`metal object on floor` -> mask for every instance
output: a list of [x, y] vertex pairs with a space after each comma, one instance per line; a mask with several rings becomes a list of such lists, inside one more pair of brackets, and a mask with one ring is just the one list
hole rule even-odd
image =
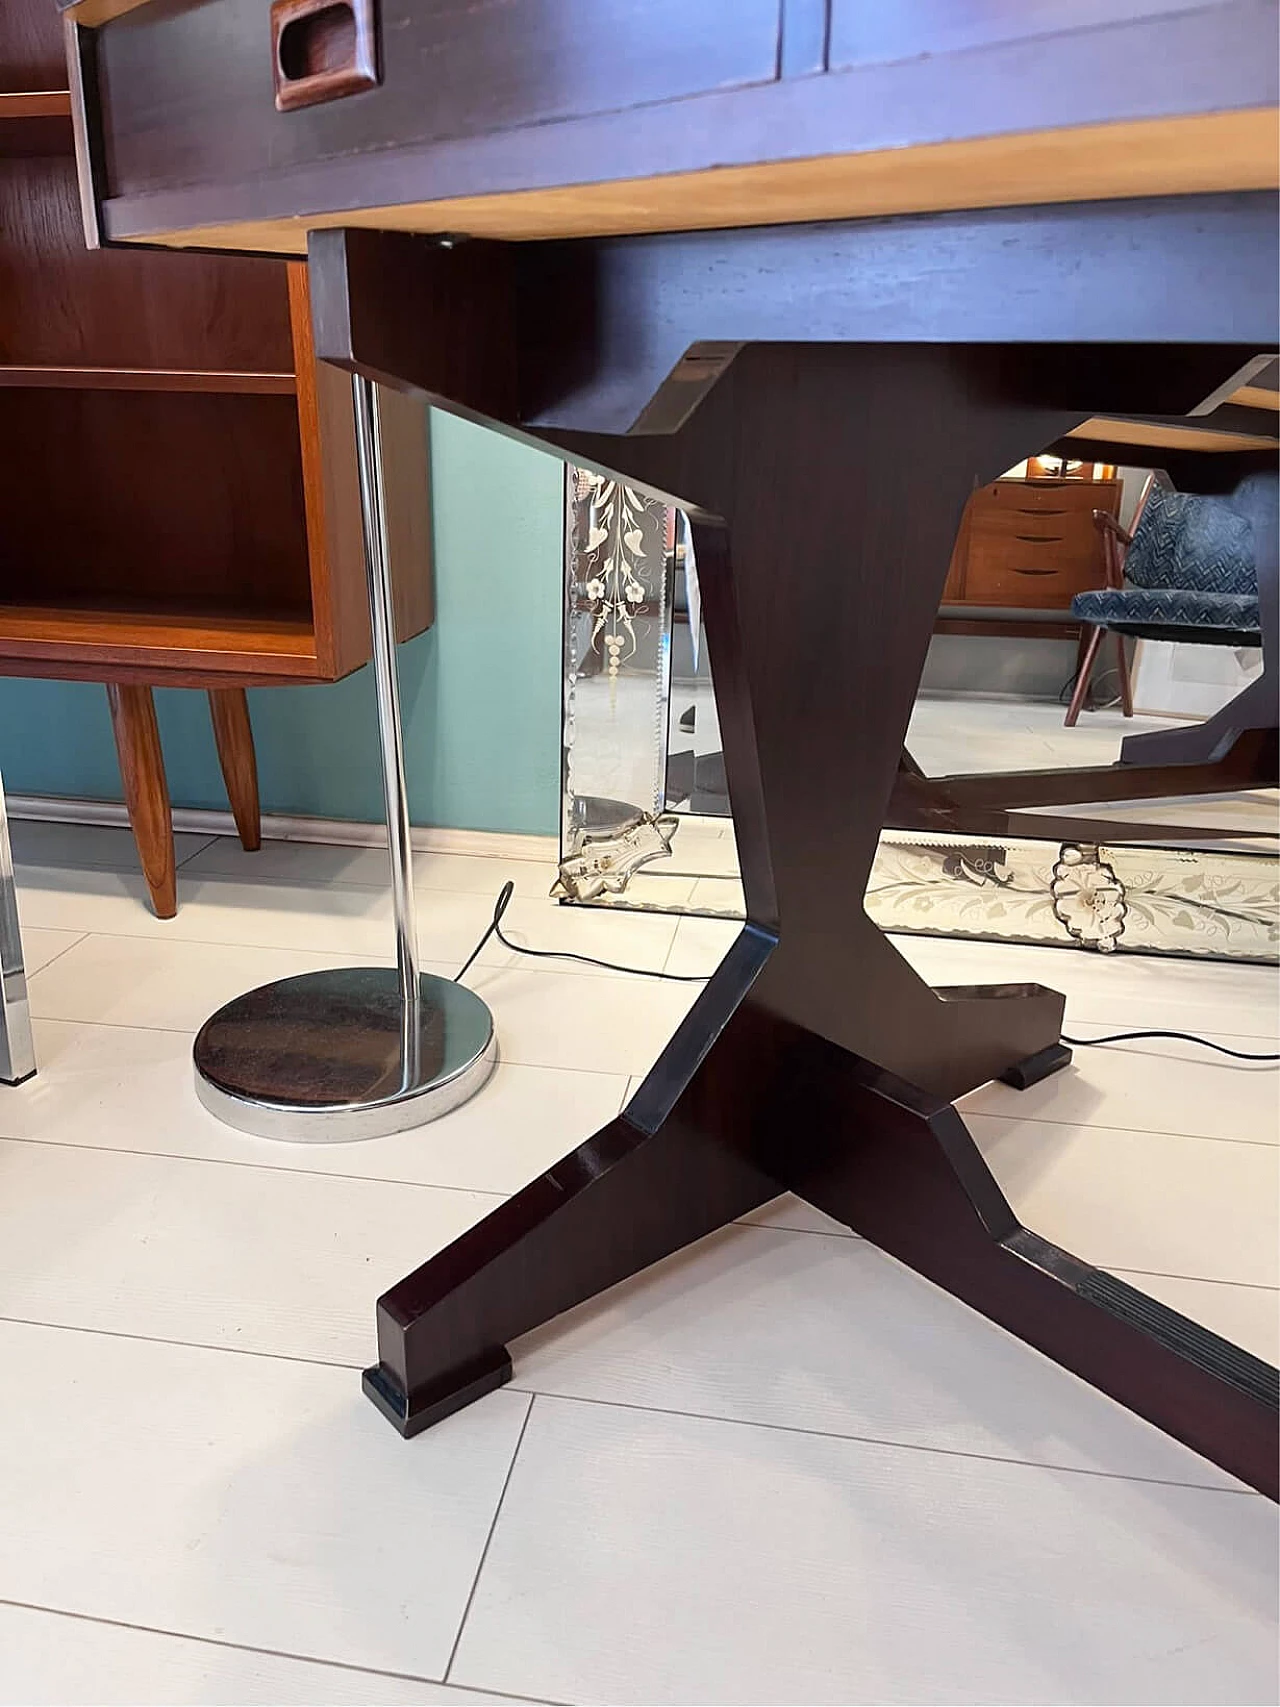
[[36, 1070], [12, 859], [2, 779], [0, 779], [0, 1082], [17, 1084], [32, 1076]]
[[397, 955], [397, 968], [342, 968], [279, 980], [234, 999], [204, 1023], [194, 1044], [197, 1095], [206, 1108], [228, 1124], [255, 1135], [307, 1142], [330, 1142], [384, 1136], [449, 1113], [481, 1088], [497, 1060], [497, 1046], [490, 1010], [472, 990], [419, 970], [408, 810], [377, 401], [372, 381], [353, 375], [353, 396], [366, 555], [374, 673], [388, 830]]

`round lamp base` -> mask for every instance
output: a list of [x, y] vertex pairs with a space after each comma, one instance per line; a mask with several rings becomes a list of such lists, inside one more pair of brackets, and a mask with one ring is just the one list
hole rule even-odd
[[464, 1103], [485, 1084], [497, 1060], [497, 1044], [490, 1009], [472, 990], [434, 975], [422, 974], [417, 1048], [405, 1034], [398, 973], [391, 968], [345, 968], [311, 973], [267, 984], [229, 1002], [202, 1025], [193, 1048], [197, 1096], [205, 1108], [228, 1125], [253, 1135], [298, 1142], [340, 1142], [385, 1136], [436, 1119]]

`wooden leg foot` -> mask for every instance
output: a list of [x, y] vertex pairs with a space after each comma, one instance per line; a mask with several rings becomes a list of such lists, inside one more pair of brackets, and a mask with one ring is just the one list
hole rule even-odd
[[[1277, 705], [1274, 681], [1266, 672], [1250, 684], [1214, 716], [1201, 723], [1129, 736], [1121, 744], [1120, 764], [1125, 767], [1217, 765], [1229, 770], [1237, 780], [1227, 783], [1226, 787], [1275, 786]], [[1177, 792], [1175, 783], [1167, 792]]]
[[1047, 1046], [1034, 1054], [1014, 1064], [999, 1075], [1000, 1081], [1018, 1090], [1028, 1089], [1069, 1065], [1072, 1059], [1072, 1050], [1066, 1045], [1059, 1042]]
[[1080, 651], [1076, 680], [1069, 707], [1064, 722], [1064, 727], [1074, 727], [1087, 698], [1092, 672], [1105, 630], [1095, 627], [1090, 632]]
[[1123, 634], [1117, 632], [1114, 636], [1116, 650], [1121, 702], [1123, 715], [1130, 718], [1134, 715], [1131, 675], [1125, 637]]
[[257, 851], [261, 845], [261, 824], [256, 759], [246, 693], [243, 689], [211, 689], [208, 694], [217, 751], [232, 813], [243, 848], [247, 851]]
[[[365, 1376], [365, 1390], [404, 1433], [413, 1433], [503, 1380], [507, 1347], [517, 1337], [777, 1196], [781, 1188], [752, 1152], [757, 1130], [751, 1107], [753, 1079], [734, 1072], [739, 1056], [731, 1041], [739, 1021], [729, 1017], [770, 946], [743, 933], [627, 1111], [379, 1299], [377, 1310], [379, 1366]], [[699, 1066], [696, 1039], [719, 1035], [725, 1033]]]
[[505, 1348], [498, 1348], [435, 1382], [419, 1386], [411, 1395], [397, 1386], [386, 1366], [379, 1364], [365, 1370], [362, 1379], [363, 1391], [405, 1438], [411, 1438], [510, 1381], [513, 1373], [511, 1359]]
[[170, 804], [152, 691], [149, 685], [107, 683], [107, 692], [126, 805], [144, 876], [157, 917], [172, 918], [177, 912], [175, 858]]

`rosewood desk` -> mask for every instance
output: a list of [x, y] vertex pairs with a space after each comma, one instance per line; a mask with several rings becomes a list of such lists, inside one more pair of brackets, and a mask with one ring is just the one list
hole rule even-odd
[[[1266, 0], [1091, 0], [1069, 9], [997, 0], [962, 7], [849, 0], [380, 0], [86, 0], [68, 9], [90, 240], [309, 256], [318, 356], [664, 494], [692, 517], [749, 921], [625, 1112], [381, 1299], [369, 1396], [410, 1435], [506, 1380], [520, 1335], [780, 1193], [791, 1189], [1255, 1487], [1276, 1494], [1276, 1371], [1019, 1225], [952, 1102], [992, 1076], [1022, 1082], [1062, 1065], [1062, 995], [1034, 985], [929, 989], [859, 904], [889, 800], [959, 518], [973, 487], [1073, 433], [1091, 447], [1132, 440], [1133, 420], [1213, 414], [1276, 347], [1276, 8]], [[1272, 452], [1275, 434], [1241, 435], [1220, 415], [1189, 426], [1206, 488]]]

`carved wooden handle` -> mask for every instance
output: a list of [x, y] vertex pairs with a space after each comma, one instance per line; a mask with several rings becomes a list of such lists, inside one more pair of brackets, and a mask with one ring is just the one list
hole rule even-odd
[[374, 0], [273, 0], [270, 13], [276, 109], [284, 112], [329, 101], [378, 85], [377, 31]]

